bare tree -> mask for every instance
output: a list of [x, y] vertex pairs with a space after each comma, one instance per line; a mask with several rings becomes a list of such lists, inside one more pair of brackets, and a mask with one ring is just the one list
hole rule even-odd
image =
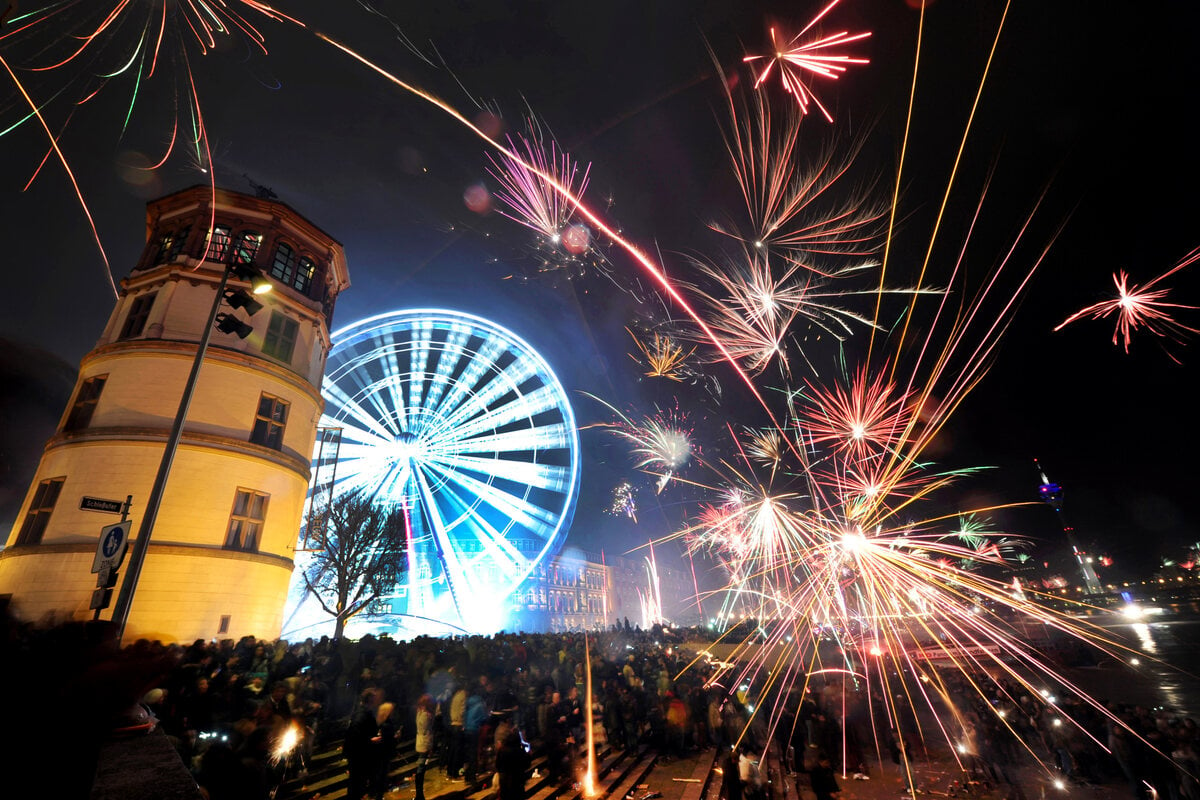
[[376, 599], [393, 590], [405, 568], [408, 544], [402, 510], [379, 504], [367, 496], [347, 493], [330, 501], [321, 512], [325, 519], [325, 547], [315, 552], [303, 575], [307, 588], [326, 612], [335, 618], [335, 638], [340, 638], [349, 619], [369, 608]]

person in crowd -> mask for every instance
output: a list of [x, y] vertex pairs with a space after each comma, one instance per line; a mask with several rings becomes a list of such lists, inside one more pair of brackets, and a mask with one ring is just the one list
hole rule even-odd
[[373, 800], [382, 800], [390, 782], [391, 764], [396, 752], [397, 729], [394, 720], [394, 705], [389, 702], [381, 702], [376, 710], [377, 740], [372, 742], [375, 750], [373, 755], [374, 771], [368, 789]]
[[377, 718], [377, 713], [382, 701], [382, 694], [377, 688], [367, 688], [361, 693], [359, 705], [346, 732], [343, 749], [349, 771], [348, 800], [360, 800], [364, 796], [377, 769], [379, 746], [382, 741]]
[[433, 750], [434, 744], [434, 704], [433, 697], [429, 694], [424, 694], [418, 699], [416, 714], [416, 726], [415, 749], [417, 760], [414, 778], [415, 790], [415, 800], [425, 800], [424, 789], [424, 782], [429, 758]]
[[526, 773], [530, 765], [531, 761], [526, 744], [522, 739], [518, 728], [506, 720], [509, 724], [501, 724], [497, 729], [504, 732], [496, 751], [497, 799], [502, 800], [523, 800], [525, 792]]
[[449, 716], [446, 770], [447, 778], [452, 779], [460, 779], [464, 763], [465, 737], [465, 720], [467, 704], [469, 693], [465, 685], [460, 684], [454, 691], [449, 701]]
[[817, 800], [838, 800], [841, 796], [841, 790], [835, 772], [828, 754], [822, 751], [818, 756], [816, 766], [810, 773], [810, 785]]

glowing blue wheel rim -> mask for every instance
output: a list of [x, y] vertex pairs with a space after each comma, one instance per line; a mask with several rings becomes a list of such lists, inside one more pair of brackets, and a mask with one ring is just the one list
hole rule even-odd
[[[579, 442], [574, 416], [564, 389], [544, 359], [513, 332], [480, 317], [447, 310], [422, 309], [393, 312], [363, 320], [333, 333], [322, 391], [326, 404], [321, 426], [342, 429], [333, 493], [357, 492], [404, 509], [410, 544], [408, 568], [386, 611], [410, 619], [436, 620], [458, 629], [490, 633], [508, 623], [505, 599], [542, 560], [558, 551], [572, 521], [579, 485]], [[314, 465], [314, 472], [329, 473], [329, 465]]]

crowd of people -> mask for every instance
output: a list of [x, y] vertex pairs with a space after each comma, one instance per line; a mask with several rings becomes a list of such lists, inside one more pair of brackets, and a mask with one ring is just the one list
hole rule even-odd
[[[349, 770], [349, 798], [381, 797], [389, 787], [389, 769], [399, 741], [411, 739], [416, 758], [415, 800], [424, 800], [424, 778], [432, 762], [451, 780], [475, 782], [493, 775], [499, 797], [518, 796], [533, 747], [544, 756], [550, 780], [570, 782], [578, 773], [580, 752], [587, 739], [589, 663], [595, 728], [619, 749], [651, 744], [671, 759], [691, 749], [740, 737], [748, 716], [736, 699], [729, 703], [722, 688], [704, 688], [709, 671], [675, 646], [679, 636], [659, 627], [646, 632], [619, 626], [592, 635], [519, 633], [450, 638], [419, 638], [406, 642], [371, 636], [355, 641], [260, 642], [248, 636], [238, 642], [197, 642], [174, 653], [177, 663], [146, 699], [213, 800], [223, 800], [230, 785], [253, 785], [261, 793], [304, 762], [315, 748], [341, 739]], [[290, 725], [303, 734], [295, 753], [271, 759], [270, 748]]]
[[[542, 757], [552, 780], [575, 781], [587, 732], [588, 664], [596, 729], [618, 748], [651, 745], [674, 758], [693, 748], [738, 737], [748, 716], [738, 702], [722, 703], [724, 690], [704, 688], [710, 669], [678, 649], [680, 634], [658, 627], [648, 631], [619, 625], [590, 635], [521, 633], [398, 641], [385, 636], [348, 640], [263, 641], [252, 638], [174, 645], [140, 641], [119, 650], [86, 626], [67, 626], [51, 631], [23, 630], [35, 640], [18, 644], [30, 658], [8, 677], [28, 681], [28, 671], [59, 671], [64, 695], [44, 704], [53, 718], [66, 708], [75, 716], [108, 721], [121, 710], [122, 698], [135, 697], [152, 713], [210, 798], [264, 798], [308, 763], [314, 750], [341, 744], [349, 769], [349, 798], [380, 797], [389, 789], [389, 765], [399, 746], [415, 750], [417, 800], [423, 800], [423, 779], [428, 769], [441, 769], [449, 780], [492, 782], [501, 797], [517, 798], [532, 750]], [[80, 678], [88, 663], [101, 664], [104, 676]], [[95, 692], [97, 681], [122, 677], [105, 692]], [[299, 735], [293, 748], [280, 749], [289, 729]], [[59, 725], [47, 723], [43, 735], [50, 737]], [[31, 706], [28, 717], [44, 722]]]
[[[712, 683], [714, 666], [679, 647], [686, 635], [659, 627], [646, 631], [619, 624], [606, 631], [585, 635], [513, 633], [447, 638], [274, 641], [197, 641], [186, 647], [141, 641], [121, 650], [86, 626], [66, 626], [49, 631], [7, 628], [11, 656], [0, 662], [0, 675], [14, 696], [6, 755], [53, 763], [54, 746], [62, 748], [65, 769], [47, 771], [49, 780], [84, 788], [95, 769], [95, 751], [86, 742], [100, 740], [127, 697], [139, 698], [176, 748], [210, 800], [263, 800], [308, 763], [315, 749], [341, 745], [349, 771], [348, 798], [381, 798], [392, 787], [394, 755], [403, 747], [415, 754], [415, 800], [423, 800], [428, 770], [442, 770], [446, 780], [492, 785], [499, 800], [520, 800], [533, 752], [540, 756], [552, 782], [578, 780], [581, 752], [590, 730], [617, 750], [650, 746], [669, 760], [716, 744], [724, 762], [722, 794], [729, 800], [765, 795], [756, 759], [771, 746], [821, 800], [838, 796], [837, 775], [869, 780], [875, 753], [897, 762], [930, 758], [920, 731], [927, 725], [910, 702], [868, 694], [843, 675], [795, 682], [768, 714], [752, 714], [757, 686], [729, 684], [732, 672]], [[1055, 765], [1065, 781], [1078, 783], [1127, 782], [1131, 797], [1199, 800], [1196, 724], [1160, 710], [1041, 696], [1005, 679], [978, 682], [953, 669], [937, 674], [938, 691], [930, 693], [944, 730], [961, 738], [953, 755], [973, 778], [1021, 791], [1019, 770], [1037, 760]], [[33, 683], [39, 692], [11, 691]]]

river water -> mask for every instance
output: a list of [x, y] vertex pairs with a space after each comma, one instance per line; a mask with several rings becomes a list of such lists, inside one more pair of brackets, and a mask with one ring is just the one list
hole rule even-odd
[[1141, 619], [1133, 620], [1116, 615], [1090, 620], [1138, 652], [1121, 658], [1102, 656], [1096, 665], [1069, 670], [1072, 680], [1094, 698], [1153, 707], [1164, 707], [1184, 716], [1200, 717], [1200, 612], [1192, 605], [1169, 607], [1149, 607]]

